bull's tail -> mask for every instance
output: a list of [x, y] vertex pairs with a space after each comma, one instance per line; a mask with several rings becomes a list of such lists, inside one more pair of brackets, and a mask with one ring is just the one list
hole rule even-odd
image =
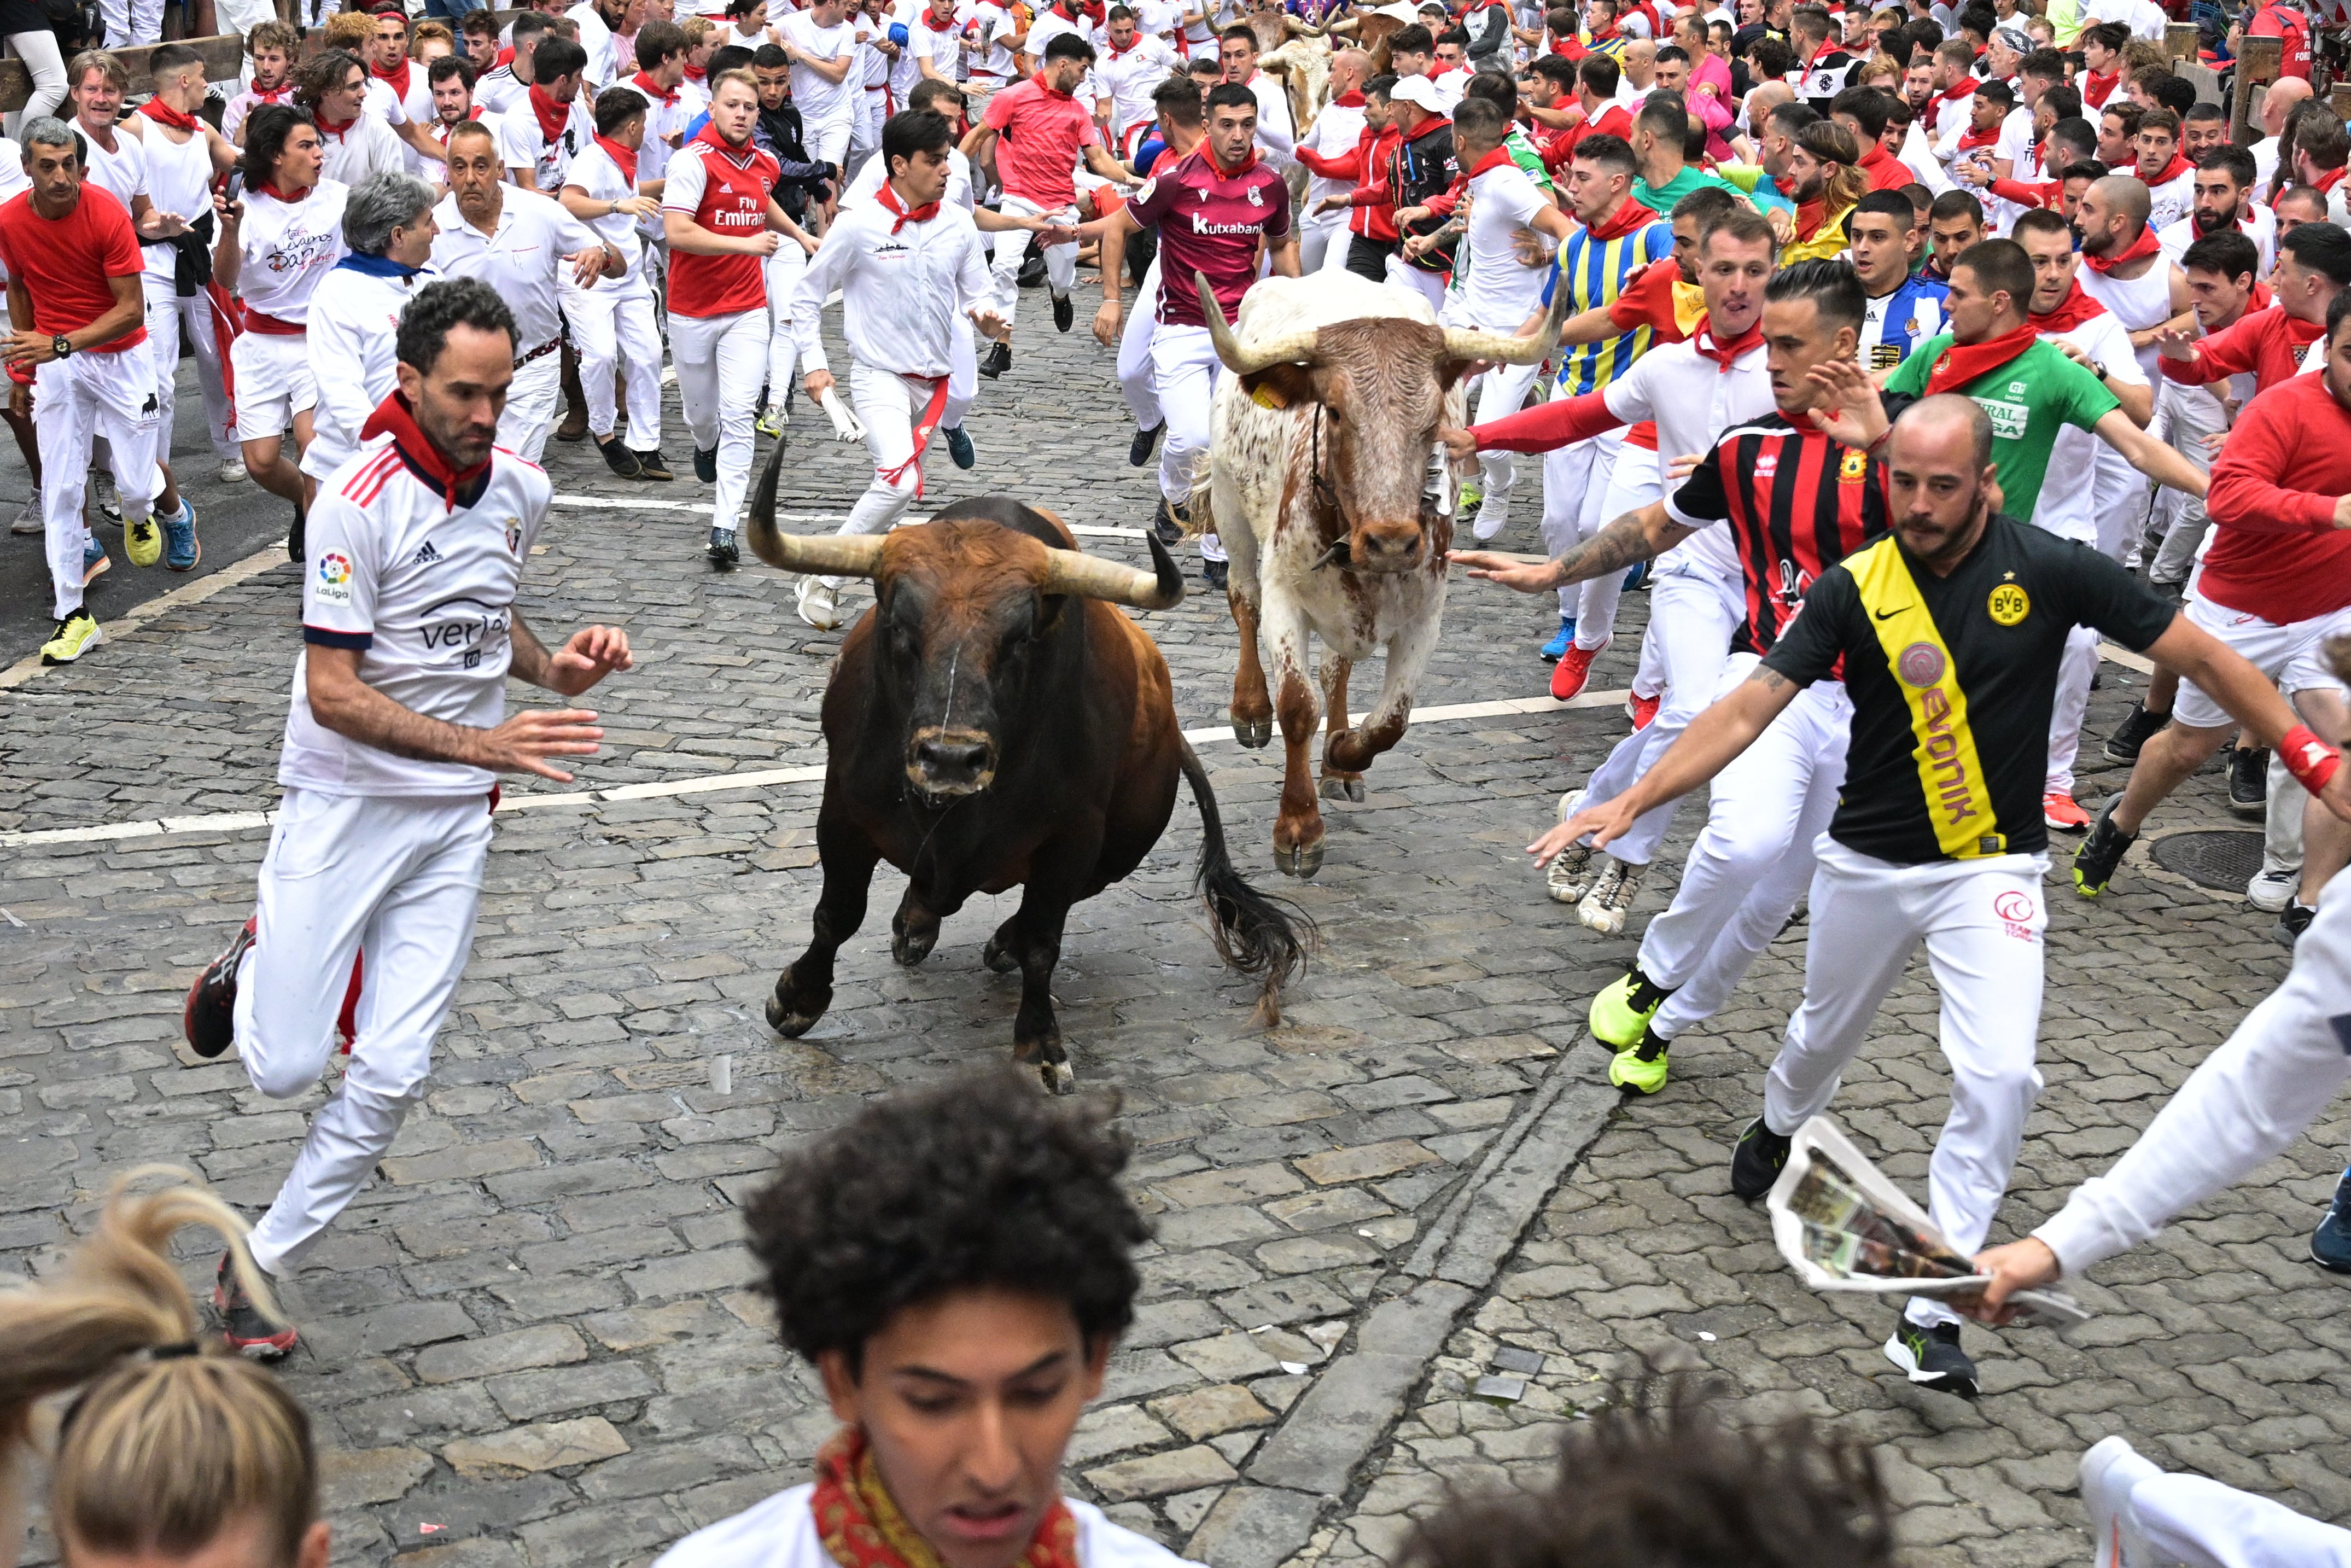
[[1226, 963], [1261, 982], [1258, 1020], [1270, 1026], [1280, 1021], [1280, 998], [1282, 988], [1303, 967], [1307, 953], [1319, 944], [1319, 932], [1311, 919], [1291, 903], [1262, 894], [1238, 874], [1230, 859], [1217, 806], [1207, 772], [1189, 742], [1179, 737], [1180, 764], [1202, 819], [1202, 845], [1195, 883], [1212, 921], [1212, 942]]

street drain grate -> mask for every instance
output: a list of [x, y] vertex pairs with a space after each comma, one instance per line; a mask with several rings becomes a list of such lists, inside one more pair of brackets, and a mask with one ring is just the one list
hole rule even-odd
[[2252, 878], [2261, 870], [2263, 855], [2263, 833], [2254, 830], [2220, 830], [2174, 833], [2154, 842], [2150, 852], [2158, 864], [2208, 889], [2241, 894]]

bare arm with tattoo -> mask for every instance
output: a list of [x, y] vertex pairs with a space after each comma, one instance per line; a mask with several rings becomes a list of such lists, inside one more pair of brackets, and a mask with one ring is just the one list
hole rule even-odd
[[1470, 578], [1492, 581], [1522, 592], [1533, 593], [1605, 576], [1666, 552], [1698, 530], [1672, 521], [1661, 503], [1651, 503], [1641, 510], [1620, 517], [1597, 534], [1547, 562], [1528, 563], [1497, 552], [1448, 551], [1448, 561], [1467, 567]]

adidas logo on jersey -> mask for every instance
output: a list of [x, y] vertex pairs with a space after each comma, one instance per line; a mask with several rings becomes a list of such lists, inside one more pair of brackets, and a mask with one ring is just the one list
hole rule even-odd
[[433, 544], [429, 540], [420, 548], [412, 559], [412, 565], [420, 566], [434, 564], [442, 561], [443, 558]]

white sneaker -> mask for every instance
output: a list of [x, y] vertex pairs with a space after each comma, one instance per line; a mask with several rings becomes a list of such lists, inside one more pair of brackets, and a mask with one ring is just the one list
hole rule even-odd
[[[1581, 843], [1569, 846], [1546, 867], [1546, 886], [1549, 896], [1555, 902], [1577, 906], [1591, 887], [1594, 873], [1593, 863], [1596, 851]], [[1585, 791], [1579, 789], [1563, 793], [1558, 804], [1558, 820], [1563, 823], [1583, 806]]]
[[2157, 1465], [2137, 1454], [2126, 1439], [2117, 1435], [2103, 1438], [2085, 1454], [2078, 1468], [2080, 1498], [2089, 1517], [2095, 1547], [2095, 1568], [2152, 1568], [2153, 1557], [2130, 1501], [2131, 1493], [2140, 1483], [2164, 1473]]
[[249, 476], [246, 465], [239, 459], [231, 458], [222, 461], [217, 471], [217, 479], [223, 484], [235, 484], [246, 482]]
[[1647, 867], [1644, 864], [1634, 864], [1609, 858], [1597, 880], [1577, 907], [1579, 923], [1603, 936], [1615, 936], [1623, 931], [1631, 907], [1636, 898]]
[[89, 470], [88, 500], [95, 508], [102, 521], [114, 528], [121, 528], [124, 522], [115, 485], [110, 472], [98, 467]]
[[836, 630], [841, 622], [835, 591], [817, 577], [803, 578], [797, 593], [798, 614], [804, 622], [820, 631]]
[[2248, 883], [2246, 892], [2247, 900], [2256, 908], [2270, 913], [2281, 913], [2294, 900], [2301, 878], [2301, 869], [2297, 867], [2288, 870], [2263, 870]]
[[1475, 515], [1473, 525], [1474, 538], [1482, 542], [1494, 538], [1506, 525], [1510, 504], [1508, 496], [1489, 492], [1484, 498]]
[[45, 532], [45, 524], [42, 513], [43, 502], [41, 491], [36, 487], [11, 525], [11, 533], [21, 536], [37, 535]]

